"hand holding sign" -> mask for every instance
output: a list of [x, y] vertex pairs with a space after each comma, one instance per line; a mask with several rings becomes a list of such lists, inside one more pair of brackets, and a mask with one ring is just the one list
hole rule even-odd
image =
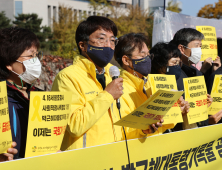
[[211, 97], [208, 93], [207, 95], [207, 105], [208, 107], [211, 106], [212, 102], [213, 102], [213, 98], [211, 98]]
[[209, 116], [209, 124], [216, 124], [221, 120], [222, 114], [222, 110], [220, 110], [220, 111], [213, 115]]
[[142, 133], [149, 134], [153, 133], [157, 131], [159, 127], [162, 127], [162, 123], [165, 121], [162, 119], [159, 120], [161, 121], [154, 124], [150, 125], [149, 129], [145, 130], [141, 130], [144, 132]]
[[214, 70], [212, 71], [215, 71], [219, 68], [221, 67], [221, 61], [219, 56], [217, 56], [216, 60], [212, 63], [213, 65], [212, 69]]
[[183, 99], [183, 96], [181, 96], [179, 100], [176, 102], [179, 104], [182, 114], [182, 115], [186, 115], [189, 111], [190, 107], [189, 103]]
[[200, 70], [202, 73], [206, 73], [207, 70], [211, 68], [212, 64], [213, 61], [211, 57], [210, 57], [205, 60], [204, 61]]
[[0, 162], [6, 161], [13, 160], [15, 153], [16, 155], [18, 151], [16, 151], [18, 150], [13, 147], [16, 147], [17, 143], [16, 145], [16, 142], [12, 142], [11, 148], [8, 149], [7, 152], [8, 153], [0, 154]]

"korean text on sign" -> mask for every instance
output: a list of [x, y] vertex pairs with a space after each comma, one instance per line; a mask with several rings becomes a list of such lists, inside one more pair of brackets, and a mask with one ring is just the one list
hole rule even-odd
[[56, 153], [60, 148], [65, 131], [69, 116], [70, 110], [71, 98], [71, 94], [68, 92], [31, 92], [30, 99], [29, 121], [28, 128], [27, 140], [25, 157], [29, 157], [51, 153]]
[[11, 131], [9, 115], [8, 102], [7, 93], [6, 82], [4, 81], [5, 82], [0, 82], [0, 137], [1, 135], [0, 142], [0, 153], [4, 153], [8, 150], [7, 149], [11, 147], [12, 140]]

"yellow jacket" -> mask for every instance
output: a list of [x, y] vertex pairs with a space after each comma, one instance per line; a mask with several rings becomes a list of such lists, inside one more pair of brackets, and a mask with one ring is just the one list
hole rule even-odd
[[[151, 87], [148, 80], [144, 86], [144, 80], [137, 77], [130, 73], [125, 70], [121, 70], [120, 78], [121, 76], [123, 79], [123, 85], [124, 91], [123, 89], [124, 94], [121, 97], [121, 112], [124, 116], [132, 112], [148, 99], [152, 94]], [[135, 129], [133, 128], [125, 128], [127, 132], [127, 139], [135, 138], [136, 135], [139, 138], [144, 136], [143, 132]], [[147, 135], [149, 136], [153, 135], [160, 134], [169, 128], [173, 128], [172, 124], [169, 125], [163, 125], [163, 127], [158, 129], [159, 130], [152, 134]], [[146, 93], [145, 95], [143, 91], [143, 86], [145, 87]]]
[[[101, 85], [96, 78], [96, 69], [94, 64], [90, 60], [80, 55], [75, 57], [72, 65], [64, 69], [57, 75], [55, 79], [52, 87], [52, 91], [69, 91], [72, 93], [71, 112], [69, 118], [68, 125], [66, 130], [61, 148], [61, 150], [68, 150], [98, 145], [118, 141], [123, 139], [122, 134], [122, 126], [114, 126], [113, 123], [119, 120], [119, 114], [116, 106], [116, 102], [112, 96], [112, 95], [105, 91], [103, 89]], [[113, 65], [109, 64], [105, 67], [105, 74], [106, 84], [109, 84], [112, 80], [109, 74], [109, 68]]]

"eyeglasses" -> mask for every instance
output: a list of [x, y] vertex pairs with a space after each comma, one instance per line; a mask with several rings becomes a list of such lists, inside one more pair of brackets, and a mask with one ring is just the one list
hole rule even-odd
[[98, 45], [99, 46], [103, 46], [109, 42], [110, 42], [111, 47], [115, 47], [118, 43], [119, 41], [117, 37], [107, 38], [102, 37], [100, 38], [95, 38], [94, 37], [95, 41], [93, 41], [89, 39], [89, 41], [90, 41]]
[[[141, 58], [146, 58], [146, 57], [151, 59], [151, 62], [153, 60], [154, 56], [153, 54], [148, 54], [150, 55], [147, 55]], [[132, 59], [132, 54], [127, 54], [126, 56], [131, 59]]]
[[33, 54], [34, 55], [26, 56], [19, 56], [22, 57], [33, 57], [29, 59], [30, 63], [33, 64], [35, 63], [38, 58], [40, 61], [41, 61], [43, 57], [43, 53], [44, 52], [40, 51]]

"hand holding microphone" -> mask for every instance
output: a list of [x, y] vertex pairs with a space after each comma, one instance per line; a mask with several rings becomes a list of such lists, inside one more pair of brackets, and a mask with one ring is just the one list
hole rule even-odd
[[113, 67], [110, 67], [109, 71], [111, 78], [112, 76], [113, 81], [106, 86], [105, 91], [106, 91], [112, 95], [115, 100], [118, 100], [121, 96], [123, 93], [123, 80], [122, 78], [118, 78], [120, 74], [119, 69], [115, 66], [111, 66]]

